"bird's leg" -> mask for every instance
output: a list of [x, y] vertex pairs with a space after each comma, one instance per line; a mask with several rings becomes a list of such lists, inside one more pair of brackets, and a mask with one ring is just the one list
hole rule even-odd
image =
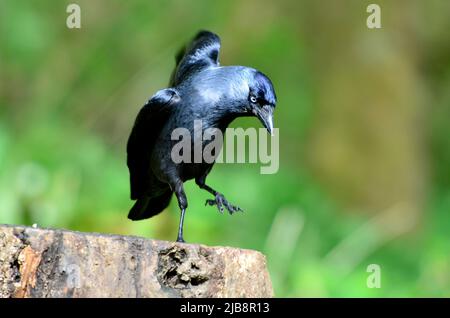
[[220, 213], [223, 213], [224, 209], [224, 207], [228, 210], [229, 214], [232, 214], [239, 211], [243, 212], [243, 211], [240, 207], [230, 204], [226, 199], [223, 194], [220, 193], [205, 184], [205, 178], [203, 177], [196, 179], [196, 181], [197, 185], [202, 189], [206, 190], [207, 191], [215, 196], [215, 199], [210, 199], [206, 200], [205, 205], [216, 205]]
[[177, 242], [185, 242], [183, 238], [183, 228], [185, 212], [186, 209], [181, 209], [181, 213], [179, 227], [178, 229]]
[[178, 231], [177, 242], [185, 242], [183, 238], [183, 228], [185, 212], [188, 204], [187, 205], [187, 200], [186, 195], [184, 191], [183, 184], [181, 181], [179, 181], [175, 183], [175, 185], [171, 188], [175, 190], [174, 191], [177, 198], [178, 202], [181, 212], [179, 226]]

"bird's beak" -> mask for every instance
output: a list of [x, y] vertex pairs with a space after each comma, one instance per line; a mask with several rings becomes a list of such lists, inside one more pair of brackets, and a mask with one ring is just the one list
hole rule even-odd
[[257, 116], [264, 126], [268, 131], [271, 136], [275, 135], [274, 134], [273, 129], [274, 131], [273, 124], [273, 107], [269, 105], [265, 105], [256, 112]]

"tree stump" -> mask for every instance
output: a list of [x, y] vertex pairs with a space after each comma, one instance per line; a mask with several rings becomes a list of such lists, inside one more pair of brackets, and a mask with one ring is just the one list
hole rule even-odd
[[29, 227], [0, 225], [0, 297], [273, 297], [273, 292], [264, 255], [256, 251], [224, 247], [217, 247], [152, 240], [138, 237], [75, 232], [64, 230], [43, 229]]

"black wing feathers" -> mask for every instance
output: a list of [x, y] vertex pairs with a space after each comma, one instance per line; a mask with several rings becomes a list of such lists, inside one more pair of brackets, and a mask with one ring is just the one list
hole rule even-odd
[[207, 31], [200, 31], [194, 38], [189, 45], [182, 48], [176, 56], [176, 67], [171, 77], [170, 84], [171, 87], [178, 85], [186, 76], [195, 71], [210, 66], [219, 66], [220, 38], [214, 33]]
[[172, 89], [164, 89], [155, 94], [140, 111], [137, 117], [127, 144], [127, 163], [130, 173], [131, 199], [135, 200], [145, 195], [149, 195], [148, 191], [152, 188], [151, 186], [154, 181], [154, 177], [150, 169], [150, 158], [155, 143], [172, 110], [173, 105], [180, 99], [176, 91]]

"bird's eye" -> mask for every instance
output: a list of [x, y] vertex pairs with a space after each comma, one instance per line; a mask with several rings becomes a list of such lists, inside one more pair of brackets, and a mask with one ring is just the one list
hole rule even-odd
[[256, 103], [257, 102], [257, 98], [254, 96], [250, 96], [250, 100], [252, 103]]

